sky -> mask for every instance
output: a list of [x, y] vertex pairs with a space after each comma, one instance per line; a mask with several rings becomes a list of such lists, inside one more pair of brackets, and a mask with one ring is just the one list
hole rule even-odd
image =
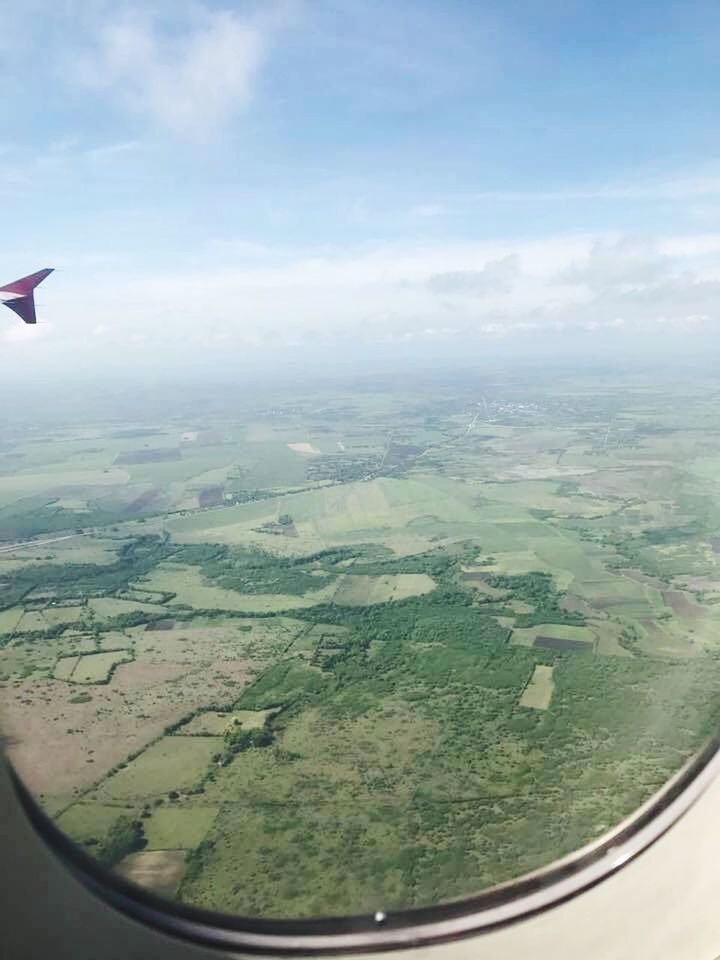
[[365, 364], [374, 356], [478, 357], [567, 346], [589, 354], [612, 342], [620, 353], [696, 344], [714, 350], [720, 318], [720, 8], [715, 1], [634, 0], [276, 0], [220, 3], [213, 0], [27, 0], [4, 9], [0, 45], [0, 284], [48, 265], [58, 269], [38, 291], [39, 326], [30, 329], [0, 306], [0, 378], [135, 374], [143, 377], [242, 372], [290, 359]]

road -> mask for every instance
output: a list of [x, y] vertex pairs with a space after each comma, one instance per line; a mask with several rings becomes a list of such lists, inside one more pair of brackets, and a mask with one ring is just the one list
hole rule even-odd
[[32, 546], [39, 546], [75, 538], [81, 536], [88, 535], [94, 531], [82, 531], [84, 532], [70, 534], [42, 540], [29, 540], [17, 542], [9, 545], [0, 546], [0, 553], [8, 552], [25, 547]]

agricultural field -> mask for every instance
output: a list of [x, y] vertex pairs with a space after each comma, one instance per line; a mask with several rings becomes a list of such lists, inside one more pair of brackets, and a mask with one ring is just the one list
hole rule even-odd
[[184, 791], [193, 788], [206, 771], [211, 758], [222, 746], [222, 739], [218, 737], [184, 737], [170, 736], [162, 738], [101, 784], [93, 796], [102, 800], [119, 801], [155, 797], [173, 790]]
[[217, 809], [206, 805], [199, 805], [182, 807], [168, 804], [154, 809], [145, 826], [148, 850], [168, 850], [177, 849], [192, 850], [200, 844], [210, 829], [217, 815]]
[[532, 676], [519, 701], [520, 706], [528, 708], [545, 710], [549, 707], [552, 697], [554, 686], [552, 677], [554, 668], [551, 666], [539, 664], [535, 668]]
[[198, 714], [188, 723], [179, 729], [176, 733], [187, 735], [222, 735], [239, 727], [244, 730], [261, 729], [268, 718], [274, 714], [272, 710], [234, 710], [225, 712], [210, 711]]
[[80, 684], [90, 684], [107, 683], [113, 671], [118, 664], [129, 662], [132, 658], [125, 649], [103, 652], [85, 654], [78, 657], [65, 657], [58, 660], [55, 670], [55, 678], [69, 681]]
[[393, 388], [383, 381], [225, 395], [193, 388], [172, 408], [128, 397], [123, 417], [103, 402], [90, 412], [48, 411], [44, 427], [14, 422], [0, 437], [0, 722], [14, 766], [58, 825], [101, 863], [162, 894], [204, 907], [267, 916], [331, 915], [418, 906], [471, 894], [531, 871], [586, 844], [648, 800], [701, 745], [720, 720], [720, 449], [714, 379], [670, 384], [643, 377], [499, 375], [465, 374]]
[[338, 587], [332, 599], [336, 605], [362, 606], [400, 600], [431, 592], [437, 584], [426, 574], [400, 574], [381, 576], [368, 576], [348, 574], [342, 576]]
[[162, 896], [174, 897], [185, 870], [185, 852], [181, 850], [167, 850], [149, 851], [129, 854], [117, 865], [116, 870], [121, 876]]

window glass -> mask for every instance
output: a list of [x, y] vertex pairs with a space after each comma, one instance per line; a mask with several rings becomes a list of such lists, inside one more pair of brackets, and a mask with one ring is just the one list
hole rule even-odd
[[716, 352], [720, 239], [712, 223], [720, 183], [714, 174], [718, 14], [704, 3], [594, 4], [371, 2], [203, 3], [30, 3], [11, 11], [0, 45], [0, 198], [4, 208], [0, 263], [0, 715], [11, 763], [57, 826], [104, 866], [168, 898], [232, 913], [273, 918], [340, 915], [425, 906], [469, 896], [547, 865], [608, 833], [662, 788], [716, 731], [720, 688], [720, 443]]

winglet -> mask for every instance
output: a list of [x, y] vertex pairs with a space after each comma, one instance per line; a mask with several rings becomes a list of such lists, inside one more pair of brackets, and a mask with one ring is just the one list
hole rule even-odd
[[36, 324], [37, 322], [34, 299], [33, 295], [32, 294], [22, 297], [17, 297], [3, 304], [17, 314], [27, 324]]
[[17, 314], [27, 324], [37, 324], [33, 291], [49, 274], [53, 272], [53, 268], [46, 268], [37, 272], [0, 287], [0, 302]]
[[4, 286], [0, 287], [0, 292], [16, 294], [19, 296], [27, 296], [52, 272], [54, 268], [46, 268], [37, 272], [22, 278]]

